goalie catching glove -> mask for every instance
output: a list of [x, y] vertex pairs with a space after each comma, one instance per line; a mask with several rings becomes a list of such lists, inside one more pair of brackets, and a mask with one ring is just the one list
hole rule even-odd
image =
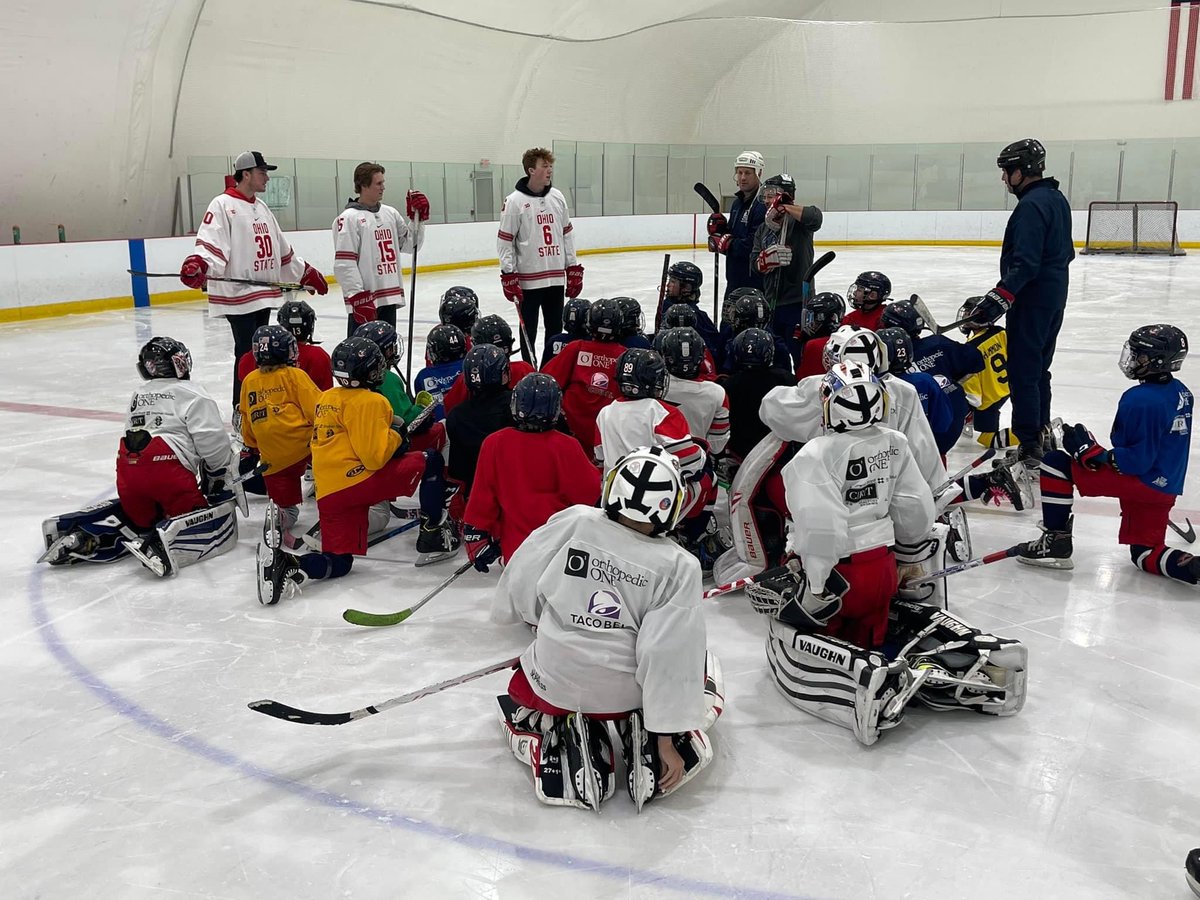
[[792, 557], [782, 566], [766, 571], [754, 582], [747, 586], [746, 592], [754, 609], [761, 614], [770, 615], [802, 629], [822, 628], [840, 611], [843, 599], [849, 589], [848, 581], [835, 569], [831, 571], [821, 592], [815, 594], [807, 589], [807, 578], [798, 558]]

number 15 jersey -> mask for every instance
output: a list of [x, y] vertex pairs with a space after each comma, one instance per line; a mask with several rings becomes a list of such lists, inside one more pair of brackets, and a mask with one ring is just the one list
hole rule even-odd
[[[415, 235], [402, 215], [393, 207], [381, 203], [373, 209], [351, 200], [346, 209], [333, 221], [332, 230], [335, 254], [334, 274], [346, 300], [364, 292], [369, 293], [376, 307], [405, 306], [401, 254], [423, 244], [424, 228], [418, 227]], [[353, 306], [347, 301], [346, 312], [353, 313]]]
[[566, 285], [566, 267], [577, 264], [572, 229], [564, 194], [552, 186], [539, 193], [530, 193], [527, 176], [518, 181], [516, 189], [507, 196], [503, 204], [497, 244], [501, 273], [518, 273], [520, 286], [523, 290]]

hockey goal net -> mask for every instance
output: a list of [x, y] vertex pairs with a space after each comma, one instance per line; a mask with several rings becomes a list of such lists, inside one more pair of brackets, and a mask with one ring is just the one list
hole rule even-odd
[[1125, 253], [1185, 255], [1180, 247], [1177, 232], [1177, 203], [1172, 201], [1096, 201], [1089, 204], [1085, 253]]

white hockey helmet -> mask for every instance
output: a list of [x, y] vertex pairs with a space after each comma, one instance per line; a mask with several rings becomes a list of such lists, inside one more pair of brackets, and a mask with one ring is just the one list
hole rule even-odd
[[[843, 348], [849, 343], [852, 338], [861, 333], [874, 333], [860, 326], [848, 325], [841, 325], [828, 337], [822, 352], [822, 360], [823, 366], [827, 372], [836, 364], [843, 361], [842, 354]], [[865, 360], [855, 360], [866, 363]]]
[[745, 167], [754, 169], [757, 176], [761, 177], [764, 167], [764, 157], [758, 151], [750, 150], [746, 150], [741, 152], [735, 159], [735, 168]]
[[605, 478], [602, 491], [601, 504], [607, 515], [615, 521], [619, 514], [638, 522], [648, 523], [654, 526], [653, 535], [659, 535], [673, 530], [683, 512], [684, 492], [680, 463], [676, 457], [662, 448], [656, 446], [636, 448], [618, 460]]
[[856, 362], [843, 362], [835, 364], [823, 378], [820, 393], [825, 431], [842, 432], [858, 430], [886, 420], [888, 408], [888, 399], [886, 391], [876, 376], [864, 366]]
[[857, 362], [866, 367], [872, 374], [879, 375], [887, 371], [887, 359], [885, 350], [876, 333], [872, 330], [856, 326], [842, 326], [854, 330], [841, 342], [837, 358], [837, 362]]

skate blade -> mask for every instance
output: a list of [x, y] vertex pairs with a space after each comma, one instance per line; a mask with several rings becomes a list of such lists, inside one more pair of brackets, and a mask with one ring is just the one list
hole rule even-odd
[[168, 573], [165, 562], [156, 555], [143, 553], [138, 542], [128, 541], [123, 541], [121, 545], [147, 569], [160, 578], [166, 577]]
[[436, 552], [419, 554], [418, 558], [414, 564], [417, 567], [422, 567], [442, 562], [454, 558], [458, 553], [458, 547], [451, 551], [440, 551]]
[[[51, 566], [59, 564], [65, 560], [67, 552], [75, 547], [78, 542], [70, 540], [75, 537], [74, 533], [69, 532], [58, 537], [35, 561], [39, 563], [50, 561], [51, 557], [54, 557], [54, 561], [50, 562]], [[59, 557], [60, 553], [64, 554], [61, 559]], [[66, 545], [70, 543], [70, 548]]]
[[1072, 570], [1074, 567], [1072, 559], [1029, 559], [1018, 556], [1016, 558], [1019, 563], [1030, 566], [1055, 570]]

